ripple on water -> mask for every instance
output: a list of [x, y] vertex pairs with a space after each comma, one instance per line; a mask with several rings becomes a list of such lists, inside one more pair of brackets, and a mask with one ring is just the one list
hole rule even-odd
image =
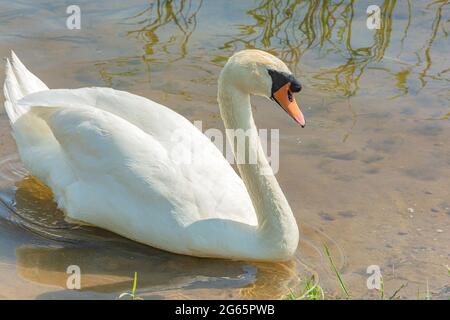
[[18, 154], [12, 154], [7, 156], [0, 159], [0, 186], [4, 186], [2, 185], [17, 181], [25, 177], [28, 173], [21, 162]]

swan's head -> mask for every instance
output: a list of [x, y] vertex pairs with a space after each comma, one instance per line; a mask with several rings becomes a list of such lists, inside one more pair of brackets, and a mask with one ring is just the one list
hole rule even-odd
[[303, 127], [305, 126], [305, 120], [294, 94], [300, 92], [302, 87], [300, 83], [293, 75], [284, 62], [271, 54], [260, 50], [244, 50], [234, 54], [228, 61], [222, 73], [221, 77], [223, 78], [225, 73], [227, 79], [231, 79], [235, 88], [249, 94], [264, 96], [275, 101], [279, 105], [298, 123]]

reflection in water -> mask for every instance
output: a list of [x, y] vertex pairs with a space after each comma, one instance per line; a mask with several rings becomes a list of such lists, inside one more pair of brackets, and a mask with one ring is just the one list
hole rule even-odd
[[[411, 1], [384, 0], [380, 5], [381, 13], [381, 29], [369, 31], [366, 27], [366, 3], [351, 1], [310, 0], [306, 1], [280, 0], [260, 0], [245, 13], [255, 21], [224, 29], [232, 33], [226, 36], [226, 40], [217, 46], [209, 44], [211, 52], [215, 52], [209, 63], [222, 65], [232, 53], [243, 48], [258, 48], [271, 52], [285, 61], [293, 68], [307, 69], [307, 65], [300, 66], [303, 57], [310, 52], [314, 56], [309, 58], [318, 66], [310, 71], [310, 85], [323, 91], [340, 92], [345, 96], [354, 96], [360, 87], [360, 82], [367, 68], [375, 68], [390, 74], [398, 90], [398, 96], [405, 95], [412, 89], [418, 91], [426, 85], [428, 80], [444, 80], [450, 69], [446, 66], [441, 70], [433, 70], [432, 50], [435, 40], [440, 37], [448, 37], [443, 14], [448, 4], [446, 0], [431, 1], [420, 10], [434, 12], [433, 21], [424, 20], [431, 31], [422, 46], [417, 38], [417, 31], [410, 32], [412, 19], [422, 19], [412, 7]], [[143, 54], [138, 56], [127, 56], [101, 61], [96, 64], [105, 83], [111, 85], [113, 78], [132, 77], [142, 72], [143, 65], [151, 80], [150, 71], [158, 68], [160, 63], [172, 63], [187, 57], [189, 40], [195, 36], [198, 14], [202, 9], [209, 10], [200, 0], [181, 0], [175, 1], [159, 0], [149, 4], [148, 8], [126, 19], [127, 36], [143, 43]], [[410, 81], [418, 81], [417, 88], [409, 88]], [[394, 31], [397, 43], [390, 47]], [[406, 52], [405, 47], [414, 48]], [[195, 46], [190, 52], [195, 54]]]
[[[149, 61], [154, 61], [156, 56], [160, 55], [164, 56], [169, 54], [169, 63], [185, 57], [187, 54], [187, 45], [191, 36], [197, 25], [197, 20], [196, 16], [202, 4], [202, 0], [170, 1], [159, 0], [155, 2], [151, 2], [148, 8], [129, 19], [137, 21], [129, 24], [134, 28], [128, 34], [145, 41], [144, 52], [145, 50], [144, 60]], [[169, 39], [161, 41], [157, 33], [165, 34], [164, 28], [168, 25], [174, 25], [179, 32], [178, 35], [171, 30]]]
[[[361, 47], [361, 35], [354, 36], [361, 28], [365, 28], [365, 17], [354, 22], [355, 16], [361, 17], [361, 12], [365, 12], [366, 5], [352, 1], [336, 1], [321, 0], [297, 1], [285, 0], [279, 1], [263, 0], [254, 8], [246, 12], [255, 20], [254, 24], [240, 26], [241, 34], [224, 43], [223, 49], [229, 49], [236, 50], [243, 47], [248, 48], [262, 48], [277, 55], [292, 66], [296, 66], [308, 51], [313, 51], [323, 60], [327, 55], [329, 59], [338, 61], [338, 65], [314, 71], [312, 85], [324, 91], [340, 91], [346, 96], [353, 96], [359, 88], [359, 82], [366, 68], [372, 64], [376, 64], [382, 61], [390, 44], [395, 8], [399, 13], [404, 9], [394, 0], [386, 0], [380, 5], [381, 13], [381, 28], [373, 32], [371, 42]], [[432, 62], [430, 51], [434, 40], [439, 32], [447, 35], [442, 19], [442, 13], [444, 6], [449, 5], [447, 1], [432, 1], [426, 8], [435, 10], [436, 17], [432, 24], [432, 32], [423, 49], [416, 51], [417, 63], [406, 70], [399, 71], [393, 75], [398, 79], [397, 84], [402, 93], [406, 95], [407, 91], [404, 85], [413, 68], [424, 87]], [[414, 36], [408, 35], [412, 17], [411, 4], [408, 0], [407, 22], [404, 28], [397, 60], [402, 54], [405, 42], [408, 37], [412, 37], [411, 41], [415, 41]], [[446, 69], [431, 77], [440, 77], [449, 70]], [[427, 60], [425, 66], [421, 67], [423, 59]], [[229, 52], [221, 58], [226, 59]]]
[[[428, 282], [431, 292], [440, 296], [448, 295], [448, 289], [440, 288], [448, 276], [442, 265], [447, 264], [449, 203], [447, 192], [450, 177], [448, 139], [449, 134], [448, 83], [448, 1], [439, 0], [415, 1], [377, 1], [382, 13], [381, 30], [367, 30], [366, 9], [370, 1], [321, 1], [267, 0], [237, 1], [165, 0], [146, 2], [131, 0], [125, 7], [105, 0], [95, 2], [109, 10], [95, 10], [89, 1], [81, 0], [92, 23], [77, 36], [68, 35], [54, 6], [47, 0], [37, 0], [32, 5], [1, 2], [0, 21], [9, 32], [0, 32], [4, 52], [13, 47], [33, 70], [52, 86], [72, 87], [73, 82], [83, 86], [97, 84], [99, 73], [105, 85], [136, 92], [160, 102], [161, 98], [191, 120], [211, 117], [213, 125], [217, 124], [216, 85], [219, 68], [234, 51], [254, 47], [270, 51], [286, 61], [306, 84], [302, 97], [311, 126], [301, 133], [280, 114], [265, 115], [267, 103], [256, 100], [255, 115], [258, 124], [282, 129], [280, 149], [284, 168], [278, 176], [301, 226], [300, 248], [294, 260], [286, 264], [262, 264], [198, 259], [174, 255], [134, 243], [103, 230], [66, 221], [51, 199], [51, 192], [26, 173], [15, 153], [6, 118], [1, 115], [0, 204], [0, 285], [0, 296], [35, 297], [49, 288], [39, 283], [59, 286], [53, 297], [64, 297], [67, 264], [80, 263], [86, 272], [85, 287], [81, 297], [113, 297], [130, 288], [134, 271], [138, 271], [138, 287], [147, 298], [168, 297], [246, 297], [251, 298], [280, 297], [298, 284], [299, 278], [318, 272], [320, 284], [327, 290], [339, 289], [321, 245], [326, 242], [354, 297], [369, 297], [365, 283], [368, 264], [381, 265], [386, 281], [386, 292], [392, 292], [408, 281], [404, 297], [415, 298], [418, 288], [422, 293]], [[52, 60], [39, 48], [44, 45], [51, 52]], [[339, 241], [342, 251], [327, 235]], [[39, 19], [34, 18], [39, 7]]]
[[346, 95], [354, 95], [358, 87], [359, 80], [369, 63], [380, 61], [389, 44], [392, 21], [392, 13], [396, 1], [385, 1], [382, 7], [381, 28], [374, 33], [372, 44], [362, 47], [355, 47], [352, 42], [353, 20], [355, 15], [354, 8], [354, 1], [342, 1], [338, 2], [328, 1], [276, 1], [264, 0], [255, 8], [248, 12], [256, 21], [254, 25], [242, 27], [243, 32], [240, 36], [225, 43], [225, 47], [239, 48], [238, 43], [243, 43], [246, 48], [263, 48], [276, 54], [291, 65], [296, 66], [300, 61], [302, 56], [309, 50], [320, 51], [321, 55], [336, 55], [339, 61], [344, 61], [337, 66], [316, 71], [313, 76], [315, 80], [314, 85], [328, 91], [341, 90]]
[[416, 53], [418, 58], [418, 64], [422, 63], [423, 56], [425, 61], [425, 65], [419, 74], [419, 78], [421, 82], [423, 88], [426, 84], [426, 78], [433, 78], [442, 79], [442, 76], [450, 71], [450, 68], [445, 69], [437, 73], [437, 75], [433, 75], [429, 76], [428, 73], [432, 66], [431, 49], [436, 38], [439, 32], [443, 33], [447, 38], [448, 34], [443, 23], [441, 22], [446, 22], [445, 16], [443, 21], [442, 16], [444, 7], [450, 4], [447, 0], [440, 0], [429, 3], [427, 6], [427, 8], [435, 7], [435, 17], [432, 22], [431, 31], [430, 37], [428, 39], [425, 46], [422, 48], [423, 52], [422, 54]]
[[18, 274], [23, 278], [40, 284], [57, 286], [65, 290], [67, 278], [66, 270], [69, 265], [78, 265], [81, 270], [81, 291], [90, 291], [118, 296], [122, 292], [129, 290], [134, 272], [138, 273], [138, 281], [139, 295], [144, 297], [187, 298], [209, 298], [201, 295], [208, 289], [221, 290], [224, 298], [229, 297], [249, 299], [265, 299], [281, 297], [285, 295], [289, 287], [295, 287], [298, 272], [291, 263], [281, 264], [252, 264], [223, 260], [201, 259], [184, 256], [169, 254], [152, 249], [144, 250], [132, 244], [101, 247], [77, 246], [52, 247], [46, 246], [21, 246], [16, 249]]
[[164, 0], [158, 0], [155, 2], [150, 2], [149, 7], [133, 16], [128, 18], [126, 24], [128, 27], [127, 36], [132, 37], [139, 41], [144, 43], [142, 56], [121, 57], [99, 62], [96, 65], [103, 80], [111, 87], [113, 77], [133, 76], [139, 73], [141, 64], [145, 65], [146, 71], [150, 74], [151, 68], [150, 63], [171, 63], [184, 58], [188, 52], [187, 46], [190, 38], [197, 25], [197, 14], [202, 5], [202, 0], [182, 0], [178, 1]]
[[129, 289], [132, 275], [137, 272], [139, 276], [139, 288], [141, 293], [154, 293], [163, 289], [173, 295], [175, 291], [188, 290], [194, 287], [198, 288], [219, 287], [223, 288], [244, 286], [254, 280], [256, 269], [237, 262], [212, 260], [207, 264], [201, 259], [166, 254], [150, 249], [145, 251], [131, 244], [123, 245], [108, 246], [104, 248], [84, 246], [80, 247], [76, 246], [59, 248], [31, 246], [23, 246], [16, 249], [18, 270], [21, 277], [41, 284], [54, 285], [62, 288], [66, 288], [67, 275], [65, 271], [69, 265], [78, 265], [82, 273], [82, 291], [91, 291], [116, 294]]
[[[395, 91], [390, 93], [392, 98], [418, 93], [431, 79], [446, 84], [449, 68], [444, 64], [433, 69], [431, 50], [437, 37], [447, 37], [443, 13], [449, 2], [440, 0], [427, 3], [422, 9], [433, 14], [435, 19], [422, 22], [430, 26], [431, 32], [426, 38], [423, 45], [417, 39], [417, 30], [410, 31], [412, 19], [422, 19], [412, 7], [411, 1], [384, 0], [380, 5], [381, 13], [380, 30], [367, 30], [366, 25], [366, 3], [351, 1], [310, 0], [306, 1], [280, 0], [260, 0], [247, 5], [252, 6], [244, 12], [254, 21], [232, 26], [224, 41], [214, 46], [213, 42], [206, 44], [212, 54], [202, 58], [208, 60], [207, 64], [222, 65], [233, 52], [245, 48], [259, 48], [273, 53], [289, 64], [292, 69], [308, 82], [306, 86], [325, 92], [337, 93], [346, 98], [355, 96], [360, 88], [361, 81], [365, 77], [390, 78]], [[111, 87], [114, 79], [121, 80], [138, 76], [145, 71], [149, 82], [162, 82], [161, 87], [165, 92], [175, 91], [165, 82], [160, 80], [155, 71], [161, 70], [163, 64], [168, 66], [186, 58], [188, 43], [195, 35], [198, 14], [202, 10], [212, 10], [200, 1], [159, 1], [150, 4], [148, 8], [127, 19], [132, 21], [127, 24], [127, 34], [143, 44], [143, 56], [122, 57], [97, 63], [102, 79]], [[351, 121], [340, 141], [346, 143], [358, 121], [358, 112], [349, 100], [345, 104]], [[189, 77], [191, 83], [206, 76], [193, 72]], [[199, 92], [186, 93], [176, 86], [178, 96], [189, 97]], [[216, 74], [207, 73], [205, 82], [215, 83]], [[195, 56], [197, 47], [192, 47], [189, 57]], [[179, 75], [174, 75], [177, 82], [185, 70], [180, 70]], [[206, 68], [196, 61], [196, 69]], [[391, 37], [399, 42], [391, 45]], [[377, 70], [385, 75], [373, 74]], [[309, 61], [302, 63], [304, 56]]]

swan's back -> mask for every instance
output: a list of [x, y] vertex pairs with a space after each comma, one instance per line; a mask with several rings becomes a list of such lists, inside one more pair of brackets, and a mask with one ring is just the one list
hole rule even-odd
[[177, 243], [181, 246], [190, 246], [193, 229], [189, 232], [191, 226], [201, 221], [232, 222], [253, 227], [258, 223], [248, 194], [242, 181], [210, 140], [182, 116], [167, 108], [148, 99], [124, 92], [105, 88], [86, 88], [71, 90], [50, 90], [21, 64], [14, 55], [11, 62], [7, 62], [7, 76], [5, 82], [5, 108], [11, 123], [21, 158], [28, 169], [51, 188], [59, 205], [69, 217], [102, 227], [138, 241], [173, 251], [177, 251], [170, 247]]

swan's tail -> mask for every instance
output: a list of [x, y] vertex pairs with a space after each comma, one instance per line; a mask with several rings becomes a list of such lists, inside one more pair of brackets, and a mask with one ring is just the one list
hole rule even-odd
[[6, 75], [4, 85], [5, 109], [11, 124], [14, 124], [19, 117], [28, 111], [27, 107], [19, 105], [17, 102], [22, 98], [28, 94], [49, 89], [43, 82], [29, 71], [22, 63], [12, 50], [11, 52], [11, 59], [6, 59]]

